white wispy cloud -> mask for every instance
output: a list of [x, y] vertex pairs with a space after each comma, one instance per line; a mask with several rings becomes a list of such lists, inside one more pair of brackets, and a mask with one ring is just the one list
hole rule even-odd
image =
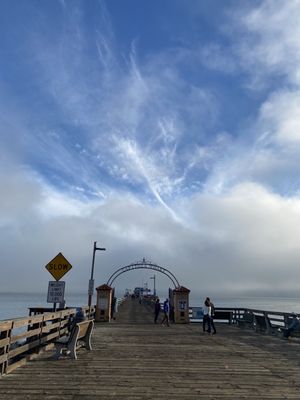
[[136, 175], [138, 180], [141, 180], [146, 182], [150, 190], [159, 203], [178, 221], [178, 217], [168, 204], [163, 200], [162, 193], [164, 193], [172, 191], [172, 182], [168, 179], [167, 175], [163, 174], [147, 154], [139, 150], [137, 144], [131, 141], [125, 140], [120, 141], [118, 138], [116, 145], [119, 149], [120, 154], [127, 166], [126, 170], [130, 170], [133, 172], [131, 176]]
[[263, 127], [265, 127], [265, 130], [272, 134], [274, 141], [284, 146], [291, 145], [296, 146], [300, 141], [300, 117], [299, 113], [300, 105], [300, 91], [296, 90], [280, 90], [272, 94], [262, 106], [260, 113], [260, 122]]
[[254, 7], [250, 4], [251, 8], [238, 10], [234, 15], [234, 20], [239, 23], [243, 34], [242, 40], [238, 44], [239, 53], [243, 66], [254, 74], [256, 84], [263, 84], [263, 80], [272, 79], [276, 79], [276, 75], [285, 77], [289, 83], [300, 85], [300, 68], [299, 68], [300, 56], [298, 51], [300, 44], [300, 28], [298, 23], [300, 14], [300, 4], [299, 0], [293, 0], [286, 2], [267, 0]]
[[200, 46], [202, 47], [198, 49], [191, 49], [191, 57], [195, 60], [197, 60], [203, 65], [210, 69], [218, 71], [227, 74], [233, 74], [238, 72], [238, 63], [234, 58], [234, 54], [227, 48], [223, 47], [217, 43], [213, 43]]
[[299, 169], [297, 159], [299, 159], [299, 135], [300, 129], [298, 113], [299, 107], [299, 48], [298, 21], [300, 13], [300, 2], [296, 0], [291, 2], [281, 3], [270, 1], [266, 1], [256, 5], [250, 4], [228, 13], [224, 33], [232, 40], [229, 48], [230, 54], [236, 54], [236, 66], [240, 67], [232, 72], [242, 75], [242, 83], [245, 93], [250, 88], [261, 92], [261, 102], [256, 102], [256, 109], [249, 119], [246, 127], [242, 125], [227, 152], [227, 157], [222, 157], [218, 160], [214, 159], [210, 173], [204, 186], [206, 191], [221, 195], [236, 185], [249, 180], [263, 185], [287, 196], [297, 194], [299, 190]]
[[[194, 160], [192, 164], [201, 169], [201, 163], [196, 163], [201, 145], [192, 143], [204, 141], [207, 126], [211, 127], [216, 122], [218, 114], [217, 102], [213, 93], [182, 78], [177, 65], [166, 58], [162, 54], [154, 55], [141, 62], [138, 55], [138, 43], [133, 42], [127, 56], [127, 63], [121, 64], [118, 60], [116, 42], [110, 20], [105, 6], [102, 2], [99, 25], [88, 37], [83, 28], [83, 15], [78, 7], [68, 7], [68, 13], [64, 17], [65, 28], [58, 40], [50, 43], [49, 38], [40, 37], [32, 43], [32, 49], [42, 91], [48, 101], [53, 101], [60, 116], [57, 126], [62, 123], [65, 127], [45, 127], [41, 119], [39, 125], [35, 119], [34, 134], [28, 133], [24, 148], [32, 158], [31, 149], [35, 149], [37, 160], [55, 176], [56, 172], [60, 171], [66, 189], [70, 180], [73, 186], [89, 186], [91, 192], [103, 192], [108, 191], [100, 175], [101, 171], [118, 180], [135, 185], [145, 184], [144, 193], [150, 191], [162, 206], [170, 208], [164, 196], [178, 195], [191, 186], [189, 170], [182, 166], [190, 158]], [[144, 178], [140, 179], [141, 174], [136, 174], [128, 163], [120, 164], [118, 143], [130, 143], [131, 140], [146, 155], [139, 168]], [[85, 56], [87, 44], [91, 40], [95, 43], [90, 52], [99, 61], [95, 63]], [[50, 132], [57, 132], [61, 130], [56, 139]], [[30, 120], [27, 126], [27, 133], [32, 129]], [[75, 143], [71, 143], [73, 134]], [[85, 71], [92, 71], [87, 76]]]

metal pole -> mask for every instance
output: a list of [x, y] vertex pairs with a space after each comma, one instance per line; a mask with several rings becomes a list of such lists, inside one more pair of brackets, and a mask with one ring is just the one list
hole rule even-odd
[[150, 277], [150, 279], [153, 279], [154, 283], [153, 291], [153, 295], [156, 296], [156, 291], [155, 278], [156, 280], [155, 273], [153, 277]]
[[92, 298], [94, 289], [94, 282], [93, 275], [94, 277], [94, 272], [95, 256], [96, 250], [104, 251], [107, 249], [103, 248], [97, 248], [96, 246], [97, 242], [95, 240], [93, 248], [93, 254], [91, 271], [91, 275], [89, 283], [88, 298], [89, 315], [90, 317], [91, 306], [92, 302]]

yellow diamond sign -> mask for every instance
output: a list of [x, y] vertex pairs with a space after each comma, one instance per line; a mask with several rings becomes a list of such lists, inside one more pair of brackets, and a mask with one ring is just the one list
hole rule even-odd
[[72, 266], [68, 261], [62, 254], [63, 253], [60, 253], [50, 261], [45, 267], [55, 279], [57, 281], [59, 281], [72, 267]]

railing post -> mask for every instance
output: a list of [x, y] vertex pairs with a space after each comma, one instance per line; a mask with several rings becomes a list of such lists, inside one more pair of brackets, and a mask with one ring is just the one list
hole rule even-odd
[[4, 344], [0, 353], [0, 357], [3, 357], [3, 360], [0, 365], [0, 376], [6, 373], [8, 360], [8, 356], [9, 348], [11, 340], [11, 335], [13, 323], [13, 321], [9, 321], [11, 322], [5, 322], [5, 327], [0, 334], [0, 341], [4, 339]]
[[7, 373], [8, 364], [9, 358], [10, 346], [11, 344], [12, 332], [14, 324], [13, 320], [11, 323], [10, 329], [6, 332], [8, 332], [9, 342], [5, 347], [6, 360], [4, 366], [4, 373]]
[[44, 318], [45, 318], [43, 314], [42, 321], [40, 322], [40, 326], [39, 341], [39, 347], [41, 346], [42, 342], [43, 331], [44, 323]]
[[265, 319], [266, 327], [266, 332], [267, 334], [271, 334], [272, 332], [272, 327], [269, 319], [268, 314], [267, 312], [263, 312], [263, 314]]

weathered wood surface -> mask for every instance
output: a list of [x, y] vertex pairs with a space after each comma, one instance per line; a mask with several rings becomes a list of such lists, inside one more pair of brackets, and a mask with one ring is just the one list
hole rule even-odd
[[64, 399], [69, 400], [112, 399], [128, 400], [147, 399], [170, 399], [174, 400], [195, 399], [256, 399], [300, 399], [300, 343], [296, 340], [286, 341], [224, 324], [217, 324], [218, 333], [214, 336], [203, 335], [199, 325], [172, 325], [168, 328], [152, 322], [152, 315], [146, 312], [148, 308], [130, 299], [120, 307], [116, 320], [109, 324], [96, 324], [92, 340], [93, 351], [78, 350], [78, 360], [64, 359], [56, 360], [40, 358], [33, 361], [0, 379], [0, 399], [18, 399], [43, 400]]

